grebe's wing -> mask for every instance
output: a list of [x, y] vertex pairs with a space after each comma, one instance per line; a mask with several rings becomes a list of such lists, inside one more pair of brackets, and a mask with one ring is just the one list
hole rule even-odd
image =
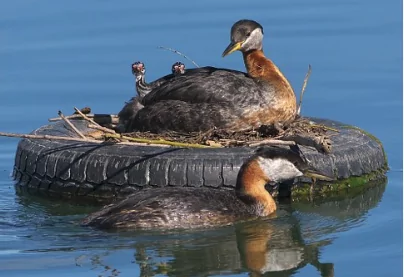
[[182, 75], [170, 77], [152, 90], [148, 95], [143, 98], [142, 103], [144, 106], [151, 105], [157, 102], [165, 100], [179, 100], [184, 102], [195, 103], [224, 102], [238, 102], [237, 98], [242, 97], [246, 94], [261, 90], [258, 84], [246, 74], [242, 72], [233, 70], [210, 67], [202, 67], [204, 68], [189, 69]]
[[[193, 132], [206, 131], [215, 127], [222, 128], [226, 128], [238, 124], [244, 124], [239, 119], [241, 111], [235, 106], [229, 103], [191, 103], [175, 100], [165, 100], [154, 103], [154, 105], [146, 106], [137, 113], [135, 117], [130, 119], [127, 124], [126, 130], [129, 132], [134, 131], [148, 131], [156, 133], [162, 133], [167, 131], [186, 132], [184, 133]], [[249, 127], [247, 125], [243, 127]]]

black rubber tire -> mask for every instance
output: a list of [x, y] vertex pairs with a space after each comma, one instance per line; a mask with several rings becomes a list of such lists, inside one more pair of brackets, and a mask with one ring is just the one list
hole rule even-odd
[[[16, 181], [16, 191], [27, 191], [31, 193], [44, 193], [48, 196], [52, 196], [82, 200], [94, 200], [102, 202], [109, 202], [140, 189], [167, 186], [211, 187], [217, 189], [234, 188], [238, 170], [244, 160], [252, 154], [255, 149], [247, 147], [224, 148], [218, 149], [187, 149], [105, 144], [84, 143], [71, 141], [35, 139], [22, 139], [19, 143], [17, 148], [13, 175]], [[384, 172], [387, 167], [385, 154], [382, 146], [378, 140], [360, 129], [333, 121], [318, 119], [311, 120], [340, 130], [338, 135], [332, 137], [333, 145], [332, 153], [327, 155], [319, 153], [315, 150], [307, 147], [300, 148], [316, 168], [324, 172], [335, 176], [340, 179], [369, 174], [373, 172]], [[61, 122], [43, 126], [31, 133], [38, 135], [50, 135], [72, 137], [76, 135]], [[84, 133], [88, 133], [87, 122], [80, 120], [73, 120], [75, 126]]]

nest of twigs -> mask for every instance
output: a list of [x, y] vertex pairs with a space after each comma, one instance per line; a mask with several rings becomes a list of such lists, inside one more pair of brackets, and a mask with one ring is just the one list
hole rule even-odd
[[331, 149], [331, 141], [326, 131], [338, 131], [322, 125], [317, 125], [307, 119], [300, 117], [287, 124], [278, 124], [278, 126], [270, 125], [265, 125], [255, 130], [250, 130], [235, 132], [215, 128], [204, 132], [187, 133], [169, 132], [161, 134], [157, 134], [146, 132], [135, 132], [124, 134], [125, 137], [138, 138], [153, 140], [164, 140], [174, 142], [190, 144], [196, 144], [209, 146], [226, 147], [255, 146], [268, 144], [275, 145], [293, 145], [303, 141], [304, 145], [315, 147], [319, 151], [328, 153]]
[[[146, 132], [118, 133], [116, 126], [118, 118], [112, 115], [105, 115], [115, 120], [102, 121], [100, 116], [89, 114], [85, 114], [81, 111], [75, 108], [75, 115], [65, 117], [59, 112], [59, 118], [50, 119], [51, 121], [60, 120], [64, 120], [74, 131], [74, 126], [69, 119], [73, 118], [76, 119], [80, 118], [89, 121], [88, 127], [95, 130], [84, 135], [77, 130], [75, 130], [81, 138], [85, 138], [98, 141], [104, 141], [117, 143], [134, 144], [162, 145], [180, 147], [188, 147], [199, 148], [214, 147], [216, 148], [249, 146], [251, 147], [265, 145], [288, 145], [290, 146], [298, 144], [314, 147], [320, 152], [329, 153], [331, 149], [331, 142], [329, 132], [339, 132], [329, 127], [316, 124], [307, 119], [299, 117], [292, 121], [284, 124], [279, 123], [275, 125], [266, 125], [254, 130], [253, 129], [240, 132], [231, 132], [226, 130], [214, 128], [205, 132], [186, 133], [170, 132], [157, 134]], [[83, 109], [89, 113], [91, 110], [87, 107]]]

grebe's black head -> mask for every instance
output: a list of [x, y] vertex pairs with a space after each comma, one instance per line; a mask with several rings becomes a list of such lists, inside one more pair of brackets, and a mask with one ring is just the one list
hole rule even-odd
[[137, 81], [138, 81], [144, 77], [145, 73], [145, 66], [143, 62], [138, 61], [134, 63], [133, 63], [131, 67], [132, 69], [132, 74], [135, 75]]
[[185, 64], [184, 64], [181, 62], [177, 62], [172, 65], [172, 74], [176, 75], [180, 75], [185, 73]]
[[311, 166], [308, 161], [301, 157], [300, 153], [288, 149], [277, 147], [270, 147], [266, 148], [259, 148], [253, 158], [258, 164], [264, 175], [271, 181], [280, 182], [296, 178], [297, 177], [304, 176], [321, 180], [329, 181], [333, 180], [333, 177], [328, 176], [318, 171]]
[[257, 22], [252, 20], [240, 20], [233, 25], [231, 29], [231, 42], [225, 50], [222, 55], [223, 57], [235, 51], [239, 50], [243, 52], [254, 50], [262, 50], [263, 31], [263, 27]]

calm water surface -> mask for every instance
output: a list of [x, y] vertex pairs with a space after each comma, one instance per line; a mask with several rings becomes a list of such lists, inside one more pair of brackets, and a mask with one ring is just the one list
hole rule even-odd
[[[402, 46], [401, 1], [352, 0], [348, 1], [293, 0], [253, 1], [173, 1], [80, 1], [19, 0], [2, 2], [0, 15], [0, 131], [25, 133], [43, 125], [60, 110], [70, 114], [73, 106], [91, 106], [96, 113], [116, 113], [134, 93], [133, 81], [128, 67], [135, 59], [146, 62], [148, 79], [152, 80], [169, 72], [172, 63], [181, 58], [172, 53], [157, 49], [159, 45], [173, 47], [187, 54], [200, 64], [245, 70], [239, 53], [222, 59], [220, 55], [229, 42], [229, 28], [238, 19], [251, 18], [260, 22], [265, 28], [264, 49], [299, 91], [309, 62], [313, 69], [304, 100], [303, 114], [339, 120], [362, 127], [383, 140], [391, 168], [386, 183], [352, 195], [313, 203], [282, 203], [276, 218], [202, 232], [111, 234], [82, 228], [76, 224], [80, 218], [94, 209], [30, 196], [16, 196], [10, 175], [18, 139], [0, 138], [0, 269], [8, 276], [213, 276], [225, 274], [236, 276], [259, 276], [259, 272], [277, 276], [402, 276]], [[189, 69], [193, 65], [185, 61]]]

